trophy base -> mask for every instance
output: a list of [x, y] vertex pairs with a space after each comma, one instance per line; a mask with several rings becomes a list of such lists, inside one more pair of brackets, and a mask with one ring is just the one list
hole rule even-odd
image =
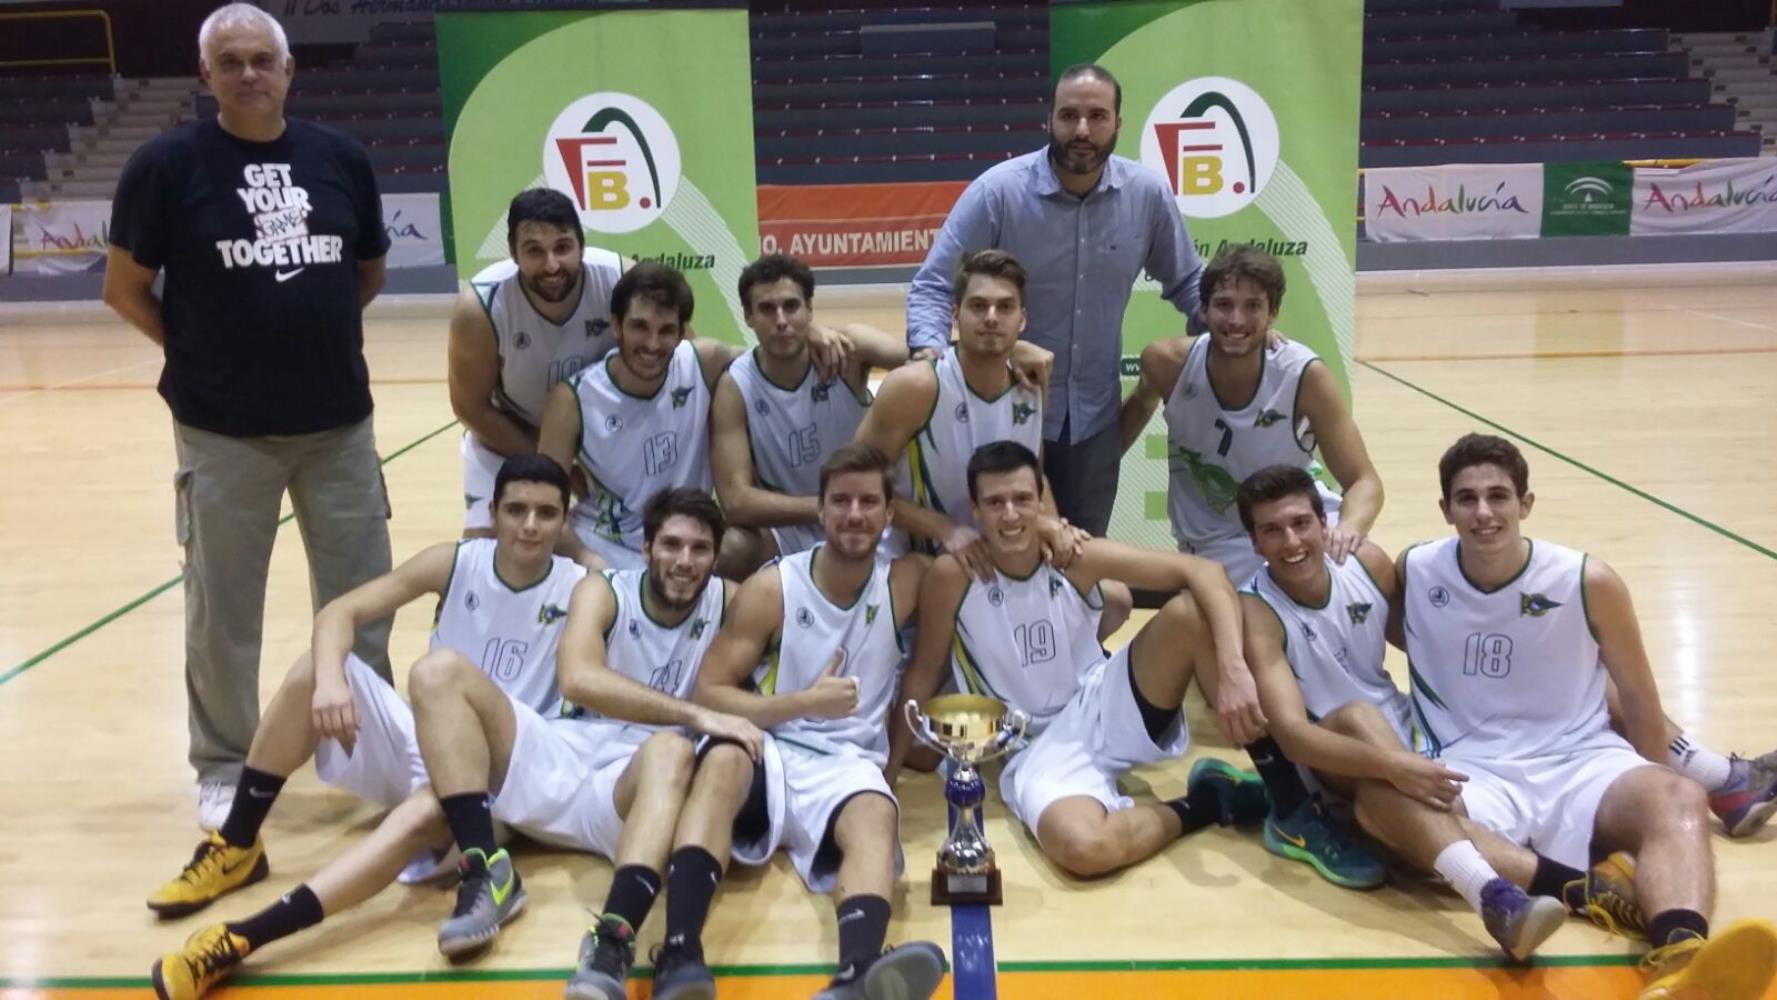
[[931, 901], [932, 905], [1000, 905], [1002, 901], [1001, 872], [996, 868], [980, 873], [948, 873], [938, 869], [933, 870]]

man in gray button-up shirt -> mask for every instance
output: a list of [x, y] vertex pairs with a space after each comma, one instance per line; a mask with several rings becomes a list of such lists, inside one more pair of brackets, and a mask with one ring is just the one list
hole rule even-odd
[[1055, 353], [1044, 431], [1044, 464], [1059, 511], [1076, 525], [1098, 536], [1106, 533], [1115, 497], [1120, 455], [1118, 425], [1123, 317], [1134, 282], [1143, 268], [1159, 283], [1163, 296], [1188, 317], [1197, 311], [1202, 264], [1163, 178], [1131, 160], [1111, 155], [1120, 127], [1120, 86], [1105, 68], [1083, 64], [1063, 71], [1055, 92], [1048, 147], [993, 166], [963, 192], [914, 279], [908, 301], [908, 343], [916, 358], [934, 356], [949, 344], [954, 271], [963, 253], [993, 247], [1015, 254], [1028, 271], [1026, 339]]

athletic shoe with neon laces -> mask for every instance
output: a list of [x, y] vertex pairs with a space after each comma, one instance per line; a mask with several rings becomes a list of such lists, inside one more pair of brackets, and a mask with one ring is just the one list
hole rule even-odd
[[459, 867], [461, 877], [454, 911], [437, 933], [440, 953], [454, 958], [487, 946], [494, 940], [502, 926], [522, 913], [527, 901], [522, 883], [506, 849], [497, 850], [490, 858], [476, 847], [465, 852]]
[[649, 956], [653, 967], [652, 1000], [716, 1000], [715, 979], [705, 963], [700, 947], [669, 939]]
[[942, 950], [931, 942], [910, 942], [887, 950], [859, 976], [850, 966], [843, 967], [830, 985], [815, 995], [814, 1000], [928, 1000], [936, 992], [946, 973], [946, 962]]
[[635, 951], [634, 930], [621, 920], [606, 918], [585, 933], [581, 943], [576, 970], [565, 989], [565, 1000], [624, 1000], [627, 996], [626, 982], [634, 963]]
[[1289, 817], [1279, 818], [1273, 812], [1265, 821], [1263, 839], [1266, 848], [1274, 854], [1307, 863], [1328, 881], [1346, 888], [1369, 889], [1382, 885], [1386, 876], [1385, 865], [1366, 849], [1342, 832], [1316, 801], [1311, 799], [1302, 803]]
[[242, 848], [228, 844], [219, 833], [212, 832], [197, 848], [192, 858], [179, 875], [155, 891], [147, 900], [147, 906], [161, 916], [169, 918], [184, 916], [201, 910], [225, 894], [266, 879], [269, 869], [262, 839], [256, 838], [253, 846]]
[[1777, 928], [1761, 919], [1746, 919], [1707, 940], [1691, 938], [1649, 951], [1640, 963], [1650, 979], [1639, 995], [1639, 1000], [1761, 1000], [1777, 972]]
[[197, 1000], [218, 982], [229, 975], [239, 966], [251, 949], [246, 939], [229, 931], [225, 924], [217, 924], [200, 930], [190, 936], [181, 950], [163, 955], [154, 964], [151, 971], [151, 980], [159, 1000]]
[[1754, 834], [1765, 825], [1777, 810], [1777, 751], [1751, 759], [1732, 754], [1730, 779], [1724, 787], [1709, 796], [1710, 809], [1722, 822], [1729, 838], [1742, 838]]
[[1221, 807], [1222, 825], [1253, 823], [1264, 819], [1270, 812], [1270, 799], [1260, 776], [1255, 773], [1242, 770], [1227, 762], [1216, 758], [1202, 758], [1193, 765], [1188, 776], [1187, 796], [1206, 783], [1214, 789]]
[[1486, 883], [1481, 890], [1481, 914], [1485, 928], [1509, 957], [1517, 961], [1525, 961], [1566, 921], [1567, 910], [1560, 900], [1545, 896], [1531, 897], [1505, 878], [1494, 878]]
[[1573, 915], [1585, 917], [1607, 932], [1633, 940], [1646, 940], [1646, 917], [1638, 902], [1634, 883], [1636, 862], [1625, 851], [1612, 854], [1591, 868], [1585, 879], [1568, 883], [1562, 890], [1563, 899]]

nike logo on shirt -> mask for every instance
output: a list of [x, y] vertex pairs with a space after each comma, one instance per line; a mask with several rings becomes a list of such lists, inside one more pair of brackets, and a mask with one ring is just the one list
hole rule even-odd
[[291, 279], [303, 272], [306, 268], [300, 267], [288, 272], [280, 271], [275, 272], [275, 278], [277, 282], [282, 283]]

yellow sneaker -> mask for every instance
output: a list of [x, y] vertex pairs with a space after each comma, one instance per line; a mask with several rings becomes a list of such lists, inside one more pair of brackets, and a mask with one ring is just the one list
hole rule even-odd
[[269, 870], [262, 839], [257, 838], [250, 848], [241, 848], [230, 845], [215, 831], [197, 848], [191, 860], [178, 876], [155, 891], [147, 900], [147, 906], [163, 917], [180, 917], [200, 910], [227, 893], [265, 879]]
[[182, 950], [166, 954], [156, 961], [150, 974], [159, 1000], [196, 1000], [218, 982], [233, 972], [251, 950], [246, 939], [228, 931], [226, 925], [218, 924], [200, 930], [189, 937]]
[[1650, 979], [1638, 1000], [1761, 1000], [1777, 972], [1777, 928], [1765, 920], [1747, 918], [1708, 939], [1689, 939], [1650, 951], [1641, 962]]
[[1570, 884], [1563, 897], [1583, 900], [1581, 908], [1575, 911], [1610, 933], [1634, 940], [1646, 940], [1646, 918], [1638, 903], [1635, 888], [1635, 861], [1625, 852], [1616, 852], [1592, 867], [1581, 887]]

